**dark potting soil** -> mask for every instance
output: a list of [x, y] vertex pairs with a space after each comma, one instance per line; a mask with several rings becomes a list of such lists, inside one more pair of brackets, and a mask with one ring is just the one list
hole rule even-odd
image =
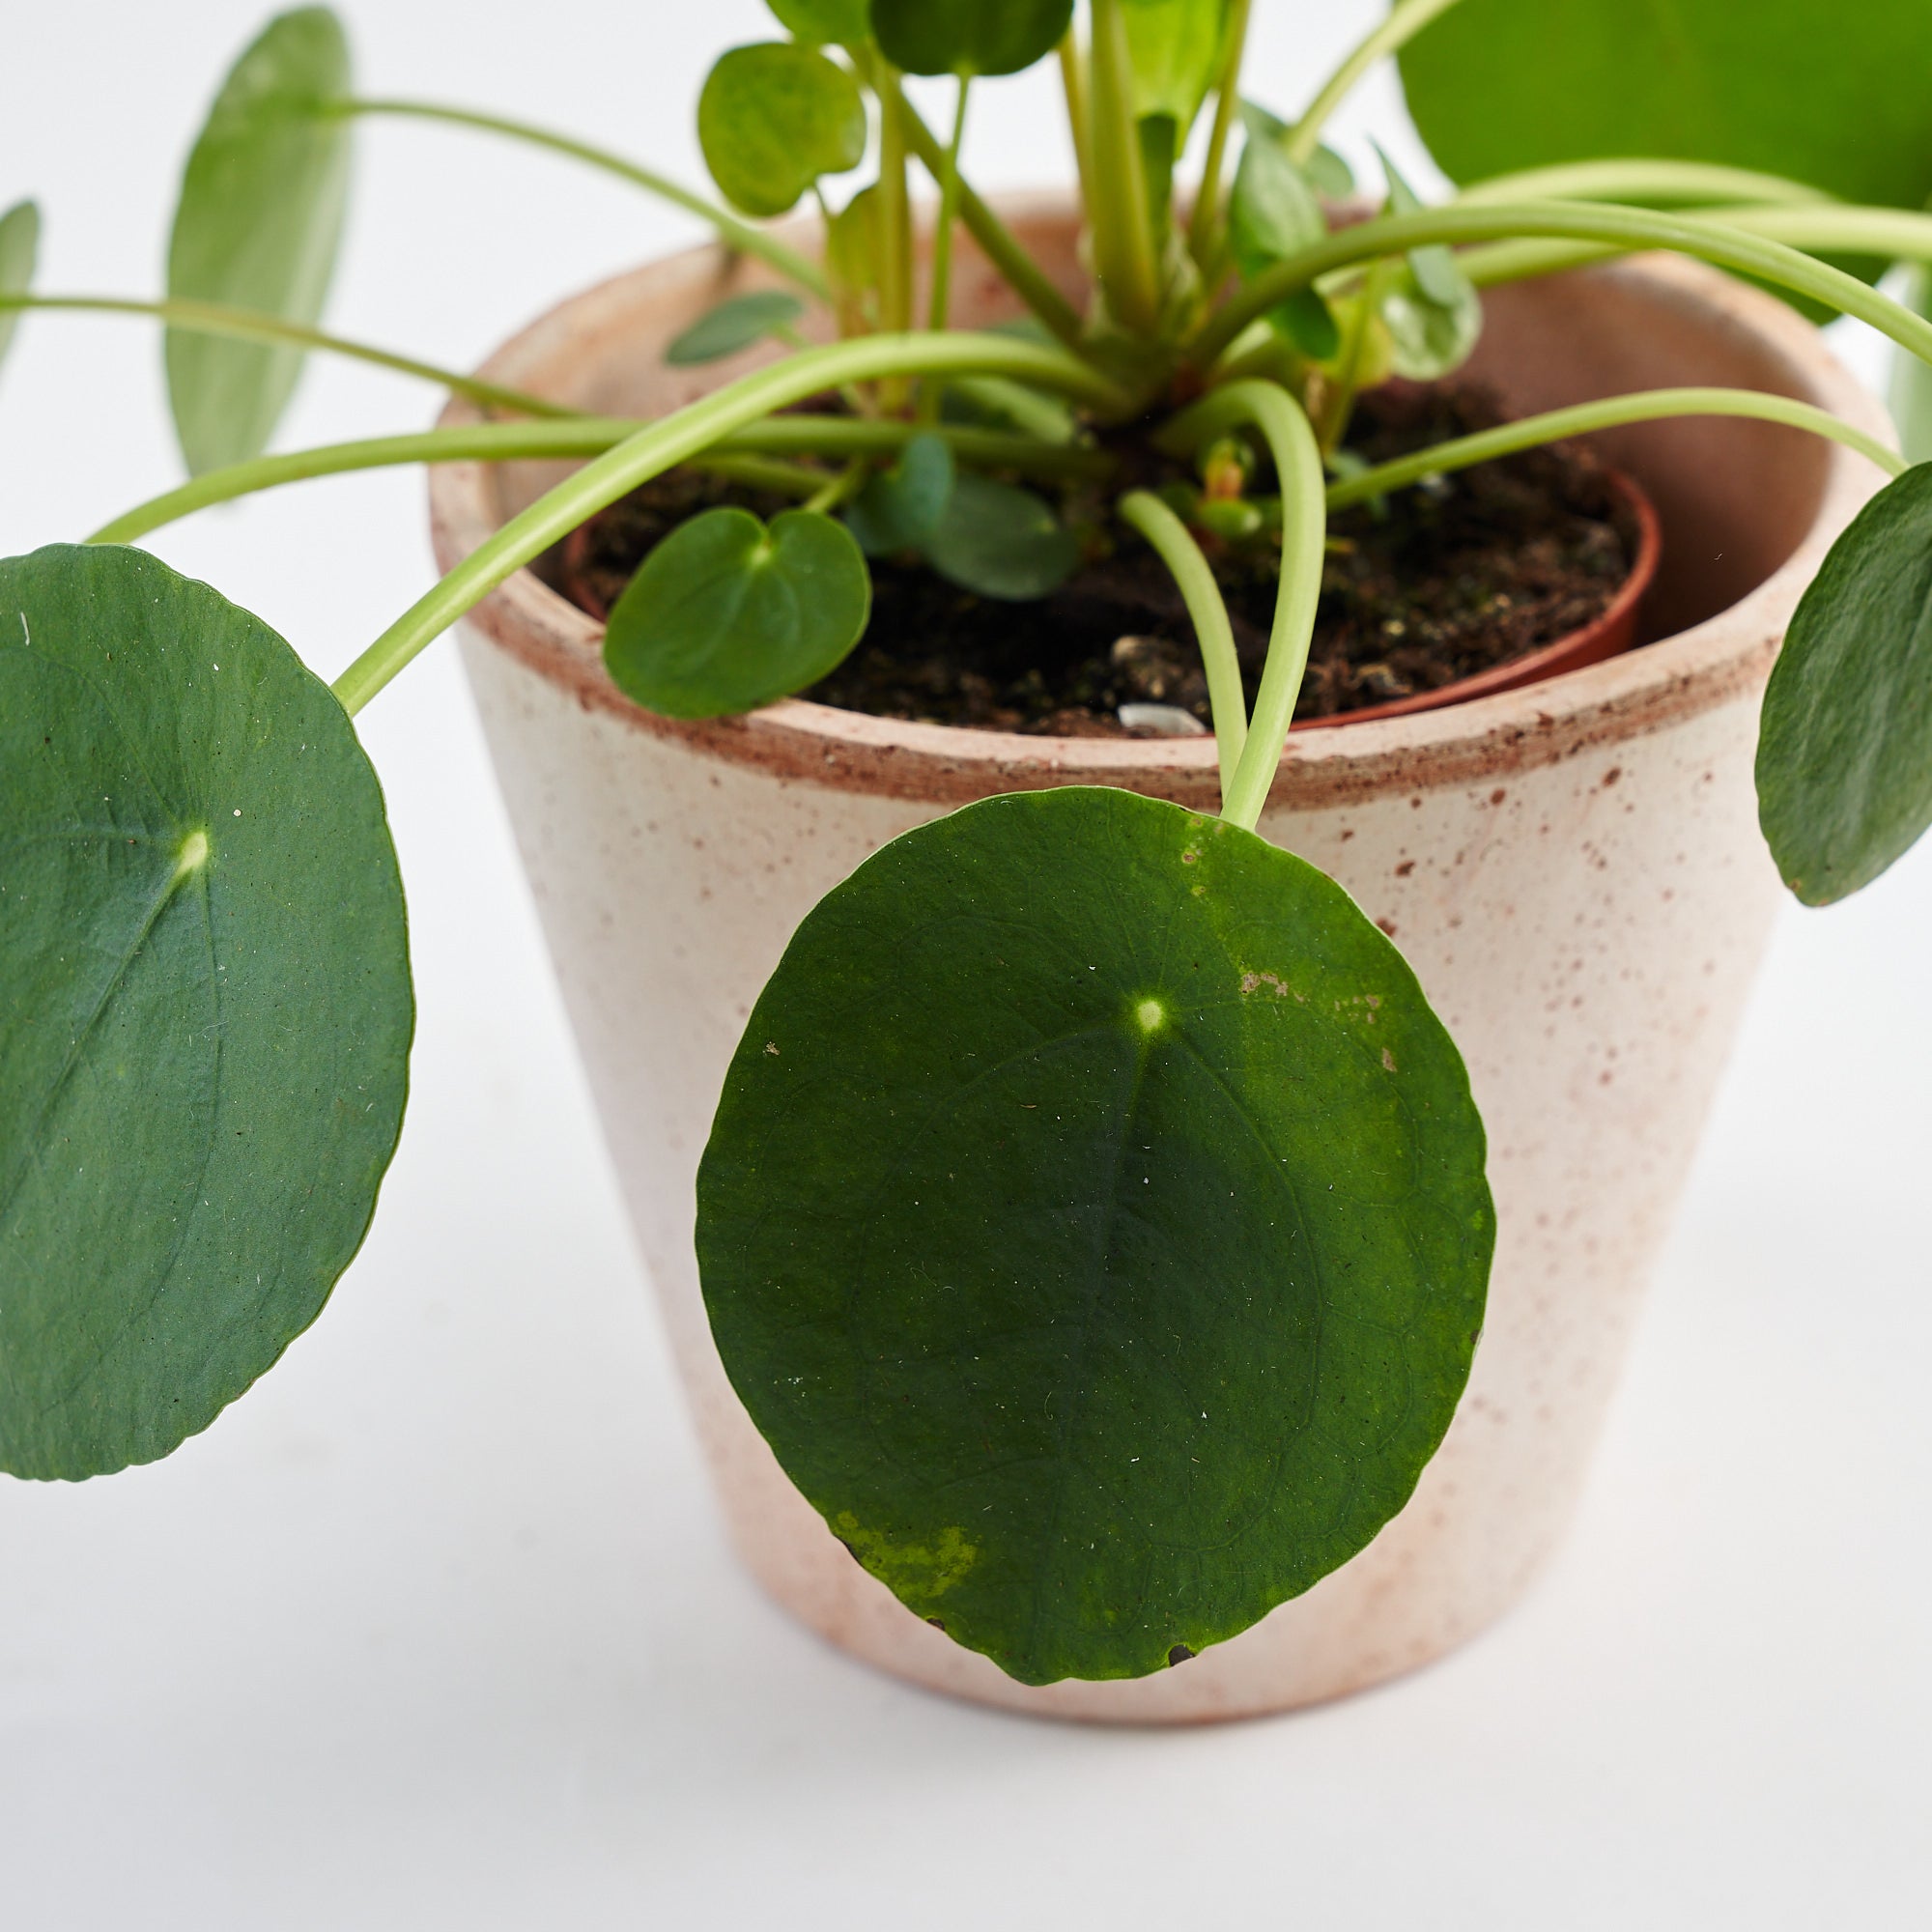
[[[1443, 686], [1538, 649], [1596, 619], [1614, 598], [1634, 564], [1636, 533], [1602, 468], [1579, 447], [1556, 444], [1445, 477], [1332, 517], [1317, 627], [1296, 717], [1331, 717]], [[873, 715], [1046, 735], [1148, 736], [1120, 723], [1122, 704], [1174, 706], [1209, 724], [1208, 697], [1191, 623], [1172, 580], [1151, 550], [1117, 526], [1061, 589], [1037, 603], [1004, 603], [964, 591], [917, 563], [874, 560], [871, 622], [853, 654], [803, 696]], [[603, 618], [649, 550], [688, 516], [728, 502], [769, 518], [788, 501], [686, 470], [662, 477], [599, 514], [546, 561], [549, 580], [595, 617]], [[1390, 384], [1360, 398], [1348, 447], [1376, 464], [1505, 419], [1492, 394], [1473, 384]], [[1260, 678], [1279, 577], [1278, 551], [1203, 540], [1229, 609], [1251, 704]], [[1190, 473], [1137, 449], [1127, 460], [1141, 482]], [[1104, 497], [1068, 501], [1068, 521], [1098, 520]]]

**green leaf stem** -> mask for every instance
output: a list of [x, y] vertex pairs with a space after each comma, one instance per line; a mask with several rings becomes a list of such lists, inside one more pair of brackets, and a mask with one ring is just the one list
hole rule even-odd
[[135, 550], [56, 547], [0, 565], [0, 1466], [18, 1476], [78, 1479], [164, 1456], [247, 1388], [316, 1317], [361, 1240], [402, 1122], [412, 1017], [404, 903], [378, 781], [339, 704], [275, 634], [251, 615]]
[[[350, 56], [343, 29], [327, 8], [307, 7], [276, 16], [240, 58], [226, 79], [188, 158], [176, 212], [168, 258], [168, 296], [258, 311], [309, 327], [320, 317], [335, 263], [349, 185], [351, 123], [331, 108], [350, 89]], [[293, 345], [253, 344], [170, 329], [165, 342], [170, 401], [184, 456], [192, 474], [254, 457], [264, 450], [302, 371], [303, 352]]]
[[899, 838], [808, 916], [756, 1006], [731, 1067], [698, 1179], [697, 1249], [711, 1325], [732, 1382], [787, 1472], [859, 1561], [912, 1609], [1025, 1683], [1142, 1676], [1236, 1634], [1360, 1550], [1406, 1500], [1451, 1420], [1481, 1325], [1493, 1228], [1481, 1126], [1459, 1055], [1395, 948], [1324, 874], [1238, 828], [1123, 791], [1071, 788], [992, 798]]
[[[1795, 235], [1808, 222], [1853, 238], [1893, 232], [1916, 246], [1925, 245], [1932, 226], [1923, 215], [1808, 208], [1753, 208], [1720, 219], [1684, 216], [1612, 204], [1554, 201], [1497, 206], [1457, 203], [1403, 216], [1385, 216], [1337, 231], [1295, 258], [1265, 271], [1222, 305], [1189, 347], [1190, 359], [1203, 364], [1220, 353], [1258, 315], [1333, 271], [1436, 242], [1450, 246], [1528, 239], [1587, 242], [1617, 252], [1645, 247], [1665, 247], [1753, 277], [1861, 319], [1913, 353], [1932, 359], [1932, 326], [1852, 276], [1768, 236], [1781, 227]], [[1878, 213], [1883, 230], [1853, 220], [1861, 213]]]
[[[1904, 452], [1914, 462], [1932, 461], [1932, 367], [1913, 355], [1895, 354], [1891, 372], [1889, 400]], [[1908, 306], [1920, 317], [1932, 317], [1932, 270], [1922, 265], [1913, 270], [1906, 299]]]
[[504, 524], [402, 614], [335, 682], [336, 695], [353, 716], [437, 636], [501, 582], [593, 514], [636, 487], [795, 403], [840, 384], [900, 376], [1007, 375], [1082, 399], [1105, 414], [1130, 408], [1129, 397], [1097, 370], [1057, 349], [969, 330], [868, 337], [802, 350], [768, 367], [753, 371], [669, 416], [641, 426], [628, 439], [577, 470]]

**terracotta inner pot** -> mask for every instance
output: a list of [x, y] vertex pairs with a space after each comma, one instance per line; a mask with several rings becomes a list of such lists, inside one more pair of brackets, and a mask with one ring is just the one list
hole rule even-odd
[[1434, 690], [1332, 716], [1296, 721], [1292, 730], [1326, 729], [1436, 709], [1516, 689], [1604, 662], [1633, 647], [1637, 641], [1643, 603], [1654, 583], [1662, 554], [1662, 526], [1646, 494], [1624, 471], [1610, 469], [1609, 480], [1635, 534], [1634, 554], [1629, 574], [1605, 610], [1595, 620], [1535, 650]]

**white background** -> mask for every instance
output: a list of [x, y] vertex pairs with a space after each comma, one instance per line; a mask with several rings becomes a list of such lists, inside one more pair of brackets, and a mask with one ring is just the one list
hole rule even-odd
[[[1931, 1343], [1925, 1176], [1932, 1165], [1932, 851], [1833, 915], [1787, 915], [1653, 1298], [1580, 1524], [1526, 1607], [1457, 1658], [1369, 1696], [1290, 1719], [1164, 1736], [1061, 1728], [951, 1705], [869, 1674], [792, 1627], [757, 1596], [723, 1548], [453, 655], [437, 648], [366, 716], [411, 892], [421, 1018], [410, 1123], [370, 1241], [323, 1320], [260, 1388], [165, 1464], [71, 1490], [0, 1482], [0, 1923], [13, 1928], [1091, 1926], [1882, 1927], [1932, 1923]], [[557, 296], [695, 234], [688, 221], [566, 164], [455, 132], [377, 124], [362, 142], [353, 236], [328, 320], [337, 328], [463, 366]], [[179, 164], [215, 78], [259, 21], [253, 0], [10, 5], [0, 27], [0, 205], [33, 191], [47, 215], [43, 289], [153, 292]], [[697, 180], [692, 101], [715, 51], [769, 31], [756, 0], [353, 1], [363, 85], [492, 106], [564, 126]], [[146, 324], [33, 318], [0, 385], [0, 552], [73, 537], [178, 477]], [[430, 581], [417, 475], [310, 484], [169, 531], [154, 547], [263, 614], [330, 675]], [[986, 185], [1064, 179], [1069, 164], [1044, 74], [981, 90], [967, 162]], [[1289, 111], [1374, 8], [1263, 0], [1251, 91]], [[307, 378], [281, 447], [419, 424], [435, 399], [403, 381], [335, 364]], [[1357, 156], [1366, 125], [1406, 135], [1386, 83], [1342, 128]]]

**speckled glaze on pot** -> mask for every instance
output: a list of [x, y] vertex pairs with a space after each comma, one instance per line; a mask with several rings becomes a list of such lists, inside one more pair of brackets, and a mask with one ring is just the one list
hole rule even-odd
[[[959, 803], [1007, 789], [1082, 782], [1119, 783], [1210, 812], [1219, 807], [1212, 741], [1049, 740], [899, 723], [788, 700], [747, 718], [687, 725], [645, 716], [602, 672], [599, 627], [526, 571], [482, 605], [465, 627], [464, 654], [613, 1156], [737, 1547], [771, 1595], [836, 1643], [887, 1669], [948, 1692], [1041, 1714], [1127, 1722], [1210, 1720], [1328, 1699], [1421, 1664], [1481, 1630], [1521, 1595], [1571, 1515], [1635, 1315], [1765, 940], [1779, 890], [1757, 833], [1751, 773], [1758, 696], [1785, 623], [1827, 546], [1880, 480], [1867, 463], [1785, 430], [1739, 420], [1634, 427], [1597, 441], [1651, 493], [1664, 523], [1665, 560], [1646, 613], [1651, 646], [1561, 678], [1442, 711], [1294, 733], [1259, 830], [1334, 874], [1401, 945], [1464, 1053], [1488, 1128], [1500, 1228], [1486, 1331], [1459, 1417], [1406, 1509], [1353, 1561], [1236, 1639], [1148, 1680], [1026, 1688], [918, 1620], [856, 1565], [783, 1476], [726, 1382], [705, 1321], [693, 1254], [694, 1177], [727, 1062], [751, 1006], [805, 912], [882, 842]], [[1885, 436], [1885, 417], [1799, 319], [1772, 299], [1691, 265], [1647, 259], [1492, 294], [1476, 371], [1521, 412], [1653, 384], [1731, 384], [1803, 397]], [[762, 358], [756, 351], [702, 373], [666, 369], [659, 352], [699, 310], [762, 276], [702, 249], [616, 279], [564, 304], [498, 353], [484, 373], [599, 412], [658, 414]], [[436, 552], [447, 569], [559, 470], [536, 464], [433, 471]], [[1064, 200], [1009, 203], [1013, 225], [1071, 296], [1081, 279]], [[958, 314], [974, 322], [1011, 312], [1005, 289], [970, 252], [956, 280]]]

